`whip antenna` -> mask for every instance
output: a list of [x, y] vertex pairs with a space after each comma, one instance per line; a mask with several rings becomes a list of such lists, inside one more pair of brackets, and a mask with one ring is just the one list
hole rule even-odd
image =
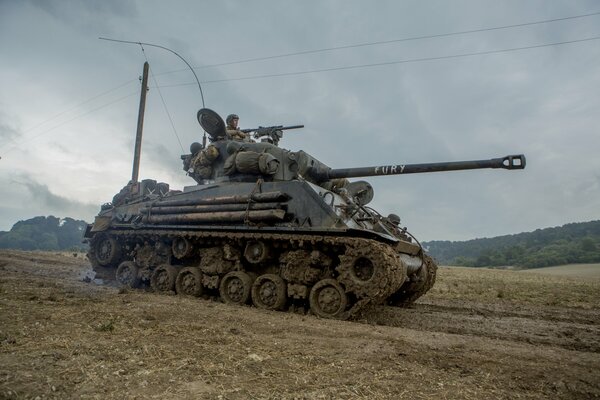
[[[200, 91], [202, 103], [202, 107], [206, 108], [202, 89], [198, 78], [194, 70], [191, 66], [183, 57], [173, 50], [163, 46], [154, 44], [136, 41], [130, 41], [113, 39], [100, 37], [98, 38], [101, 40], [111, 41], [114, 42], [132, 44], [136, 44], [142, 46], [147, 46], [159, 48], [166, 50], [172, 53], [178, 57], [186, 64], [193, 74], [197, 82]], [[203, 146], [206, 147], [206, 132], [204, 132], [203, 142]]]

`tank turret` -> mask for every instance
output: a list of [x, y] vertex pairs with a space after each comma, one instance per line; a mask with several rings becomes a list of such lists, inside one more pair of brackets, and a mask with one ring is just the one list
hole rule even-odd
[[[333, 179], [436, 172], [491, 168], [516, 169], [524, 169], [526, 162], [525, 155], [513, 155], [485, 160], [411, 164], [404, 164], [351, 168], [333, 169], [303, 151], [293, 152], [277, 147], [278, 141], [282, 138], [284, 130], [302, 128], [304, 125], [263, 127], [241, 130], [245, 133], [255, 132], [255, 139], [262, 138], [262, 142], [227, 140], [225, 124], [218, 114], [209, 109], [201, 109], [198, 113], [198, 119], [203, 128], [208, 132], [213, 142], [202, 154], [202, 146], [197, 143], [193, 144], [193, 154], [182, 156], [183, 160], [192, 160], [194, 156], [202, 161], [209, 159], [212, 172], [211, 178], [227, 180], [233, 177], [238, 180], [246, 174], [263, 175], [270, 180], [292, 180], [301, 177], [316, 183], [322, 183]], [[247, 165], [236, 169], [234, 164], [245, 164], [236, 160], [238, 153], [243, 153]], [[258, 162], [261, 154], [265, 160], [262, 166]], [[189, 162], [184, 164], [184, 169], [189, 172]]]
[[483, 160], [425, 164], [406, 164], [340, 169], [333, 169], [304, 151], [291, 151], [277, 146], [285, 130], [301, 128], [302, 125], [262, 127], [254, 129], [229, 131], [218, 113], [208, 109], [198, 111], [198, 121], [211, 138], [209, 144], [192, 143], [190, 153], [182, 156], [184, 170], [197, 182], [181, 191], [171, 190], [169, 185], [151, 180], [131, 181], [108, 203], [103, 206], [94, 223], [88, 226], [85, 235], [90, 244], [88, 256], [95, 270], [105, 279], [113, 279], [126, 286], [150, 285], [155, 291], [194, 296], [212, 295], [227, 303], [243, 304], [251, 303], [257, 307], [271, 310], [308, 309], [318, 317], [350, 319], [370, 304], [407, 305], [429, 291], [435, 281], [437, 266], [408, 230], [400, 226], [400, 217], [395, 214], [384, 216], [368, 206], [374, 195], [371, 185], [364, 181], [351, 182], [346, 178], [488, 168], [525, 169], [525, 156], [519, 155]]

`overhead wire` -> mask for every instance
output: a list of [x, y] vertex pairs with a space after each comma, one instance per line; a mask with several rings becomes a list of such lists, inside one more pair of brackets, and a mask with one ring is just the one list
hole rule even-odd
[[[22, 145], [42, 136], [60, 127], [84, 116], [96, 111], [104, 108], [121, 101], [125, 99], [134, 96], [140, 92], [136, 91], [135, 92], [128, 94], [117, 99], [104, 104], [100, 106], [86, 112], [78, 115], [68, 120], [64, 121], [59, 124], [52, 127], [34, 136], [28, 138], [24, 138], [21, 142], [17, 144], [12, 148], [6, 151], [5, 153], [11, 152], [17, 148], [17, 146]], [[2, 148], [6, 143], [1, 146]]]
[[[286, 53], [275, 55], [245, 59], [196, 67], [187, 66], [192, 69], [199, 69], [245, 63], [308, 54], [318, 53], [337, 50], [370, 46], [384, 44], [444, 37], [462, 35], [481, 32], [508, 29], [549, 23], [577, 19], [600, 15], [600, 12], [594, 12], [583, 14], [522, 23], [466, 30], [436, 34], [413, 36], [405, 38], [368, 42], [317, 49]], [[40, 126], [97, 98], [109, 93], [135, 81], [134, 79], [117, 86], [80, 103], [75, 106], [33, 126], [25, 130], [24, 133], [32, 130]], [[153, 74], [157, 76], [185, 71], [186, 69], [167, 71]], [[139, 42], [131, 42], [121, 41], [127, 43], [142, 44]], [[102, 38], [104, 40], [118, 41], [118, 40]], [[408, 60], [407, 62], [416, 62]], [[202, 89], [201, 94], [203, 98]]]
[[[456, 54], [452, 55], [429, 57], [384, 62], [364, 64], [345, 66], [290, 72], [257, 75], [241, 77], [219, 79], [202, 81], [203, 84], [247, 80], [261, 79], [265, 78], [291, 76], [343, 70], [347, 70], [382, 66], [409, 63], [430, 61], [468, 57], [517, 51], [577, 43], [596, 40], [600, 39], [600, 35], [595, 37], [559, 42], [547, 43], [543, 44], [486, 51]], [[162, 86], [163, 88], [168, 87], [175, 87], [192, 85], [196, 83], [183, 83], [179, 84], [167, 85]]]
[[[416, 36], [389, 40], [369, 42], [287, 53], [208, 65], [197, 67], [188, 66], [196, 76], [194, 69], [224, 66], [307, 54], [393, 43], [467, 34], [528, 26], [581, 18], [600, 15], [600, 11], [586, 14], [508, 25], [428, 35]], [[202, 81], [202, 83], [214, 83], [245, 80], [260, 79], [272, 77], [281, 77], [342, 70], [347, 70], [405, 63], [412, 63], [474, 56], [523, 50], [589, 41], [600, 39], [600, 36], [583, 39], [512, 48], [487, 51], [466, 53], [443, 56], [419, 58], [395, 61], [337, 67], [282, 73], [260, 75]], [[135, 81], [135, 79], [125, 82], [111, 89], [96, 95], [25, 130], [24, 133], [31, 131], [47, 123], [96, 99], [114, 91]], [[75, 117], [26, 140], [27, 141], [34, 139], [69, 122], [131, 96], [130, 94]], [[159, 73], [152, 73], [153, 78], [156, 88], [187, 86], [195, 83], [185, 83], [169, 85], [158, 85], [155, 77], [184, 70], [175, 70]], [[179, 143], [182, 146], [173, 124], [171, 117], [167, 110], [168, 115]], [[200, 82], [196, 77], [197, 82], [201, 92], [202, 100], [204, 100]], [[166, 105], [159, 89], [160, 96], [166, 110]], [[141, 42], [128, 42], [141, 45]], [[9, 143], [3, 143], [0, 148], [5, 146]], [[112, 39], [104, 39], [106, 40], [119, 41]], [[152, 45], [158, 47], [162, 46]]]
[[[436, 34], [414, 36], [396, 39], [377, 41], [315, 49], [281, 54], [262, 57], [258, 57], [195, 67], [188, 66], [192, 69], [198, 69], [238, 64], [300, 55], [318, 53], [346, 49], [401, 42], [444, 37], [461, 35], [482, 32], [515, 28], [583, 18], [600, 15], [600, 12], [593, 12], [584, 14], [529, 22], [491, 27], [466, 30]], [[136, 81], [136, 78], [125, 82], [113, 88], [87, 99], [68, 109], [57, 114], [52, 117], [24, 130], [24, 134], [39, 127], [97, 98], [112, 92], [126, 85]], [[167, 71], [153, 74], [157, 76], [185, 71], [186, 69]], [[178, 85], [162, 86], [165, 87], [173, 87]], [[138, 42], [132, 42], [135, 44], [141, 44]], [[416, 62], [409, 60], [405, 62]], [[211, 81], [205, 83], [214, 83]], [[201, 95], [203, 96], [202, 90]]]
[[23, 133], [26, 133], [35, 129], [49, 122], [54, 120], [59, 117], [84, 105], [96, 99], [105, 95], [113, 92], [136, 81], [138, 79], [131, 79], [113, 88], [98, 94], [91, 97], [86, 100], [80, 102], [70, 108], [55, 115], [39, 123], [24, 130]]
[[[159, 45], [145, 42], [135, 41], [121, 40], [109, 38], [99, 37], [100, 40], [129, 44], [137, 44], [141, 46], [143, 52], [143, 45], [162, 49], [168, 51], [176, 56], [183, 61], [192, 73], [196, 81], [201, 95], [202, 107], [204, 108], [206, 107], [203, 92], [200, 81], [198, 78], [196, 73], [192, 67], [187, 61], [187, 60], [175, 51], [171, 49], [164, 46]], [[203, 140], [203, 146], [206, 145], [207, 136], [205, 131], [204, 133]], [[176, 135], [178, 140], [183, 151], [183, 145], [182, 147], [177, 134]], [[165, 106], [166, 109], [166, 103]]]
[[144, 45], [159, 48], [170, 52], [175, 55], [183, 61], [188, 67], [191, 71], [195, 78], [200, 92], [203, 107], [205, 107], [205, 104], [203, 92], [200, 82], [192, 66], [179, 54], [173, 50], [168, 48], [164, 46], [159, 45], [145, 42], [133, 41], [121, 40], [109, 38], [99, 37], [100, 40], [129, 44], [136, 44], [141, 46]]
[[[125, 82], [106, 91], [100, 93], [80, 102], [73, 106], [67, 109], [56, 114], [51, 117], [40, 122], [22, 131], [23, 134], [30, 132], [50, 122], [55, 120], [59, 117], [72, 111], [76, 110], [82, 106], [90, 102], [115, 91], [132, 83], [136, 81], [136, 79], [132, 79]], [[4, 147], [11, 143], [0, 143], [0, 149]], [[14, 145], [19, 145], [12, 137], [8, 139], [13, 142]], [[75, 117], [74, 119], [68, 120], [71, 121], [79, 117]], [[63, 124], [57, 125], [62, 126]], [[49, 129], [53, 130], [54, 128]]]
[[[424, 35], [387, 40], [367, 42], [347, 45], [337, 46], [294, 52], [284, 53], [276, 55], [244, 59], [201, 66], [193, 67], [195, 69], [200, 69], [217, 67], [238, 64], [282, 58], [300, 55], [312, 54], [340, 50], [354, 48], [412, 41], [445, 37], [499, 30], [536, 25], [583, 18], [600, 15], [600, 11], [591, 13], [551, 19], [530, 22], [483, 28], [436, 34]], [[162, 75], [185, 71], [183, 68], [179, 70], [166, 71], [156, 75]]]

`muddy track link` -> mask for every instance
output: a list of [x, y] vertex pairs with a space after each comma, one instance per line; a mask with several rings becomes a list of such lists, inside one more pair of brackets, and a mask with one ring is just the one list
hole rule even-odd
[[[200, 250], [200, 254], [187, 258], [171, 257], [179, 271], [185, 269], [189, 279], [189, 268], [201, 270], [203, 264], [217, 264], [208, 276], [210, 282], [208, 288], [224, 290], [219, 284], [223, 277], [235, 270], [252, 275], [252, 282], [258, 276], [271, 275], [271, 281], [265, 278], [258, 282], [267, 281], [263, 289], [253, 287], [253, 296], [264, 296], [269, 293], [270, 287], [277, 287], [279, 291], [284, 284], [287, 293], [286, 304], [302, 303], [309, 306], [313, 313], [325, 318], [350, 319], [368, 304], [382, 304], [391, 295], [399, 290], [406, 278], [406, 267], [392, 247], [371, 239], [338, 237], [319, 235], [282, 234], [278, 233], [206, 232], [175, 230], [140, 229], [136, 230], [113, 230], [104, 232], [93, 239], [88, 256], [100, 279], [115, 280], [115, 271], [121, 263], [135, 261], [140, 264], [135, 249], [146, 243], [147, 249], [160, 243], [158, 247], [169, 247], [175, 242], [176, 254], [189, 254], [177, 251], [187, 243]], [[280, 256], [296, 250], [306, 250], [308, 254], [317, 253], [320, 257], [308, 277], [313, 279], [310, 283], [297, 281], [277, 281], [272, 275], [280, 276], [282, 272], [281, 264], [286, 258]], [[251, 243], [267, 243], [276, 255], [261, 265], [252, 264], [244, 254], [244, 244]], [[149, 266], [140, 265], [140, 273], [147, 280], [155, 279], [151, 273], [161, 267], [148, 261]], [[164, 260], [163, 249], [153, 254], [143, 253], [145, 260]], [[107, 251], [116, 241], [122, 247], [114, 254]], [[219, 294], [223, 301], [231, 302], [230, 296]], [[248, 279], [242, 276], [237, 281], [233, 280], [230, 286]], [[253, 304], [261, 306], [261, 299], [253, 299]], [[206, 255], [212, 261], [197, 261]], [[317, 277], [313, 277], [315, 268], [319, 268]], [[278, 298], [277, 309], [282, 309], [281, 302]], [[203, 275], [207, 275], [205, 266]], [[234, 286], [226, 290], [235, 290]]]

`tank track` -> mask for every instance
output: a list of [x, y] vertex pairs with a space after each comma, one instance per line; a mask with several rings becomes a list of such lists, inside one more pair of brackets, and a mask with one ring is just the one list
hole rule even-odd
[[319, 317], [341, 319], [351, 319], [369, 304], [383, 304], [393, 294], [399, 291], [406, 279], [406, 267], [392, 246], [366, 238], [270, 233], [257, 233], [140, 229], [134, 230], [112, 230], [97, 234], [91, 239], [88, 257], [98, 277], [107, 280], [117, 280], [119, 284], [134, 287], [145, 281], [156, 291], [175, 291], [180, 294], [217, 297], [227, 303], [245, 304], [251, 303], [260, 308], [277, 310], [307, 308]]
[[402, 287], [387, 300], [387, 304], [390, 305], [400, 307], [406, 307], [412, 304], [431, 289], [435, 283], [438, 267], [433, 258], [427, 255], [424, 255], [424, 264], [423, 266], [417, 275], [406, 281]]

